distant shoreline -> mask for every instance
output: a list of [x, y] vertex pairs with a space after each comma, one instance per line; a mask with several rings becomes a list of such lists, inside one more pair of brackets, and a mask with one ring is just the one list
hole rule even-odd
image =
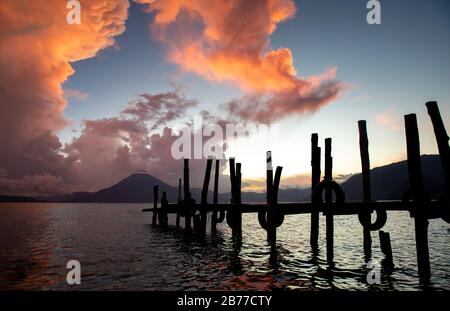
[[8, 196], [0, 195], [0, 203], [14, 203], [33, 202], [43, 202], [32, 197], [20, 196]]

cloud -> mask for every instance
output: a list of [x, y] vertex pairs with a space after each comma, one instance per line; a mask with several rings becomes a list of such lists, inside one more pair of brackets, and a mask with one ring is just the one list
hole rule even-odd
[[388, 130], [395, 131], [399, 131], [403, 130], [402, 124], [403, 121], [401, 117], [396, 112], [394, 108], [390, 108], [379, 114], [375, 117], [375, 121], [378, 126]]
[[[169, 125], [173, 121], [177, 121], [178, 125], [183, 124], [191, 126], [186, 120], [192, 119], [188, 115], [189, 110], [197, 106], [197, 102], [186, 98], [178, 89], [170, 92], [155, 94], [143, 94], [136, 100], [129, 103], [118, 116], [114, 117], [95, 120], [85, 120], [83, 130], [80, 136], [64, 146], [62, 151], [75, 161], [73, 173], [79, 177], [77, 181], [79, 189], [91, 191], [108, 186], [113, 182], [126, 177], [136, 170], [144, 170], [172, 185], [177, 185], [178, 179], [182, 177], [183, 161], [174, 159], [171, 154], [171, 146], [181, 135], [174, 132]], [[191, 174], [191, 185], [195, 187], [201, 187], [206, 163], [205, 159], [190, 160]], [[227, 178], [222, 176], [221, 181], [221, 189], [226, 189], [227, 186], [223, 180]], [[225, 169], [225, 161], [222, 161], [221, 172]], [[193, 146], [193, 134], [190, 138]], [[210, 137], [202, 137], [204, 141]], [[209, 120], [213, 120], [213, 117], [209, 116]]]
[[178, 92], [167, 92], [153, 95], [149, 94], [142, 94], [139, 99], [128, 105], [122, 112], [124, 114], [133, 117], [135, 120], [148, 122], [153, 121], [152, 129], [158, 128], [162, 124], [178, 119], [184, 116], [185, 112], [190, 108], [197, 106], [197, 102], [193, 100], [187, 100]]
[[[43, 195], [78, 190], [96, 190], [126, 176], [135, 169], [145, 169], [175, 185], [182, 169], [182, 161], [174, 160], [170, 155], [170, 147], [177, 136], [172, 135], [170, 122], [182, 120], [188, 110], [196, 106], [196, 102], [185, 98], [177, 91], [158, 94], [142, 94], [116, 117], [85, 121], [81, 135], [63, 146], [56, 135], [71, 122], [62, 116], [69, 97], [86, 98], [87, 94], [77, 90], [63, 90], [62, 84], [75, 72], [70, 63], [96, 56], [100, 50], [115, 45], [114, 38], [124, 31], [129, 5], [128, 0], [81, 0], [82, 16], [80, 25], [66, 24], [66, 2], [58, 0], [37, 1], [17, 0], [3, 0], [0, 4], [0, 45], [8, 48], [0, 48], [0, 144], [2, 148], [0, 155], [0, 192], [14, 194]], [[337, 97], [344, 86], [335, 80], [336, 67], [320, 75], [304, 78], [297, 75], [290, 49], [271, 49], [269, 39], [279, 23], [293, 17], [296, 9], [292, 0], [230, 1], [177, 0], [157, 1], [136, 1], [149, 4], [149, 10], [155, 12], [152, 30], [157, 37], [168, 46], [168, 58], [185, 71], [197, 74], [211, 81], [232, 83], [242, 90], [243, 96], [225, 106], [231, 115], [250, 120], [268, 121], [285, 117], [294, 113], [314, 112]], [[201, 160], [191, 161], [193, 185], [199, 186], [203, 178], [205, 162]]]
[[66, 193], [71, 189], [67, 187], [67, 184], [63, 181], [61, 177], [47, 174], [39, 174], [35, 175], [27, 175], [20, 178], [14, 179], [9, 178], [0, 176], [0, 189], [2, 189], [2, 195], [14, 195], [19, 194], [32, 196], [37, 194], [40, 195], [50, 195]]
[[[152, 0], [137, 0], [138, 3], [148, 3], [148, 11], [155, 12], [152, 30], [156, 37], [168, 46], [168, 57], [171, 62], [178, 64], [183, 71], [197, 74], [211, 81], [231, 83], [238, 86], [245, 94], [242, 98], [232, 101], [228, 106], [229, 112], [242, 118], [263, 122], [277, 120], [290, 115], [316, 111], [336, 98], [346, 86], [336, 80], [336, 68], [332, 68], [319, 75], [310, 77], [299, 77], [289, 48], [270, 49], [270, 37], [276, 29], [278, 24], [294, 17], [296, 10], [294, 0], [249, 0], [243, 1], [235, 0], [227, 1], [179, 0], [156, 1]], [[256, 109], [256, 114], [251, 112]]]
[[[231, 101], [226, 104], [226, 109], [230, 112], [231, 116], [237, 116], [245, 120], [249, 120], [264, 123], [275, 121], [289, 116], [295, 114], [313, 113], [337, 98], [340, 91], [347, 87], [336, 81], [328, 78], [318, 77], [317, 79], [316, 86], [309, 86], [303, 85], [283, 92], [273, 93], [253, 93]], [[325, 77], [335, 76], [335, 68], [331, 68]]]
[[[74, 71], [70, 63], [95, 56], [100, 50], [112, 45], [115, 37], [124, 31], [129, 5], [127, 0], [81, 0], [82, 18], [81, 25], [69, 25], [66, 21], [66, 1], [54, 0], [38, 1], [16, 0], [2, 0], [0, 4], [0, 63], [0, 142], [1, 147], [0, 162], [12, 181], [29, 176], [40, 176], [60, 178], [67, 184], [75, 182], [71, 171], [77, 166], [72, 158], [60, 155], [61, 144], [55, 134], [70, 123], [62, 115], [67, 104], [62, 87], [63, 83]], [[43, 189], [33, 187], [37, 192]]]
[[280, 183], [280, 187], [283, 188], [307, 188], [311, 186], [311, 178], [310, 174], [293, 174], [295, 175], [290, 175], [282, 178]]
[[87, 100], [89, 94], [76, 89], [74, 89], [68, 88], [63, 90], [63, 96], [66, 101], [70, 98], [74, 98], [80, 101], [84, 101]]
[[[196, 101], [186, 99], [177, 91], [158, 94], [143, 94], [136, 100], [127, 105], [117, 117], [85, 121], [81, 135], [63, 146], [55, 134], [70, 123], [63, 116], [67, 97], [85, 98], [86, 94], [78, 90], [61, 88], [64, 82], [74, 71], [70, 63], [86, 58], [93, 57], [102, 49], [114, 45], [114, 37], [123, 32], [128, 14], [128, 0], [81, 0], [82, 12], [81, 25], [67, 25], [65, 1], [53, 0], [43, 1], [5, 0], [0, 3], [0, 44], [9, 48], [0, 50], [0, 142], [2, 149], [0, 156], [0, 192], [8, 194], [44, 195], [83, 190], [97, 190], [125, 177], [137, 169], [145, 169], [175, 184], [182, 170], [182, 161], [174, 161], [170, 155], [171, 144], [177, 137], [172, 135], [167, 123], [183, 118], [187, 110], [196, 106]], [[198, 185], [204, 170], [204, 161], [193, 161], [192, 166], [199, 174], [193, 174], [193, 179]], [[165, 126], [161, 132], [156, 133], [152, 130]]]

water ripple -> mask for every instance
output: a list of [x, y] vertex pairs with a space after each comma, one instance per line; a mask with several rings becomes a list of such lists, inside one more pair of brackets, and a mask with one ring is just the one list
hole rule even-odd
[[[309, 215], [288, 216], [277, 234], [278, 243], [274, 250], [267, 244], [265, 231], [259, 227], [256, 215], [243, 215], [243, 237], [241, 246], [232, 240], [230, 229], [224, 224], [219, 224], [216, 237], [208, 236], [205, 244], [185, 238], [182, 228], [175, 228], [173, 215], [169, 217], [170, 228], [166, 231], [150, 226], [151, 214], [143, 214], [141, 210], [146, 204], [114, 204], [6, 203], [0, 205], [0, 289], [63, 290], [83, 289], [88, 290], [257, 290], [317, 290], [326, 289], [349, 290], [421, 290], [417, 276], [413, 220], [405, 213], [390, 213], [388, 221], [383, 230], [390, 232], [395, 266], [391, 268], [385, 266], [382, 271], [382, 281], [380, 285], [368, 285], [366, 281], [367, 269], [362, 246], [362, 229], [356, 216], [335, 217], [335, 257], [333, 266], [327, 265], [324, 232], [324, 220], [321, 219], [319, 246], [317, 254], [312, 253], [309, 244]], [[441, 220], [431, 220], [429, 230], [429, 242], [432, 277], [429, 289], [450, 290], [450, 246], [449, 225]], [[73, 259], [80, 261], [82, 268], [82, 284], [74, 287], [66, 285], [66, 263]], [[377, 233], [373, 232], [373, 259], [383, 262], [383, 255], [380, 251]]]

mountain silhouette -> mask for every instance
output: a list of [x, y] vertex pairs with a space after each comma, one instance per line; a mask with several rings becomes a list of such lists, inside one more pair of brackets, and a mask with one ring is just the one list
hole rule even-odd
[[[405, 192], [409, 189], [409, 179], [407, 165], [407, 160], [371, 169], [372, 200], [400, 200]], [[426, 192], [434, 199], [444, 190], [444, 178], [443, 171], [439, 155], [421, 155], [421, 161], [424, 183]], [[340, 185], [345, 193], [347, 201], [359, 201], [363, 200], [362, 180], [362, 174], [358, 173], [353, 175]], [[293, 189], [279, 189], [279, 202], [286, 202], [311, 201], [311, 188], [301, 189], [295, 188]], [[243, 201], [252, 202], [265, 202], [265, 193], [248, 193], [242, 192]]]
[[153, 185], [159, 185], [159, 198], [161, 198], [163, 191], [166, 191], [168, 197], [176, 200], [178, 192], [176, 189], [149, 174], [141, 173], [135, 173], [116, 184], [110, 187], [91, 194], [85, 197], [87, 200], [95, 202], [119, 202], [117, 203], [126, 202], [134, 203], [153, 202]]
[[177, 200], [179, 190], [165, 183], [159, 179], [149, 174], [140, 172], [138, 173], [134, 173], [112, 186], [95, 192], [77, 192], [66, 195], [54, 196], [46, 199], [52, 201], [90, 202], [142, 203], [153, 202], [153, 187], [158, 184], [159, 187], [159, 199], [161, 198], [163, 190], [164, 192], [165, 190], [169, 201], [174, 202]]
[[[178, 189], [169, 185], [157, 178], [147, 173], [134, 173], [113, 186], [94, 192], [81, 192], [44, 198], [35, 198], [39, 200], [65, 202], [100, 202], [133, 203], [146, 203], [153, 202], [153, 185], [159, 185], [159, 200], [161, 199], [162, 191], [166, 191], [168, 202], [176, 202], [178, 198]], [[400, 200], [405, 191], [409, 188], [409, 182], [407, 166], [407, 160], [371, 169], [372, 195], [372, 200]], [[444, 190], [444, 177], [439, 155], [422, 155], [421, 160], [425, 189], [431, 198], [435, 198]], [[362, 174], [356, 174], [340, 185], [346, 194], [346, 201], [362, 201]], [[279, 190], [279, 202], [289, 202], [310, 201], [311, 189], [288, 188]], [[266, 193], [251, 192], [242, 192], [242, 202], [266, 202]], [[230, 193], [219, 193], [219, 203], [230, 203]], [[201, 189], [191, 188], [192, 197], [198, 202], [200, 201]], [[208, 192], [208, 202], [212, 202], [212, 191]], [[15, 197], [4, 197], [6, 201], [11, 201]], [[21, 200], [34, 200], [22, 196]]]
[[[371, 172], [372, 196], [372, 200], [399, 200], [402, 196], [409, 188], [409, 179], [408, 174], [407, 161], [403, 161], [372, 169]], [[444, 177], [439, 155], [421, 155], [421, 164], [425, 189], [431, 198], [436, 198], [444, 189]], [[342, 188], [346, 195], [346, 200], [363, 200], [362, 187], [362, 174], [355, 174], [342, 184]]]

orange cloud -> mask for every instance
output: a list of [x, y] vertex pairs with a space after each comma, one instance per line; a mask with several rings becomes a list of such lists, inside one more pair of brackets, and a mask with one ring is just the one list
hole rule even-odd
[[17, 0], [1, 0], [0, 5], [0, 143], [2, 149], [0, 156], [0, 164], [10, 178], [20, 178], [24, 176], [61, 176], [66, 183], [71, 180], [70, 168], [74, 163], [58, 154], [61, 145], [55, 133], [68, 124], [62, 114], [67, 104], [63, 94], [62, 84], [74, 71], [70, 63], [95, 56], [99, 50], [112, 45], [116, 36], [125, 30], [125, 21], [127, 17], [129, 4], [127, 0], [81, 0], [81, 25], [69, 25], [66, 21], [67, 12], [66, 1], [54, 0], [39, 1]]
[[291, 51], [287, 48], [281, 48], [277, 50], [269, 49], [270, 38], [279, 23], [292, 18], [297, 10], [293, 0], [250, 0], [242, 1], [168, 0], [164, 1], [146, 0], [137, 0], [138, 3], [148, 3], [148, 10], [156, 13], [152, 29], [156, 36], [169, 47], [169, 61], [179, 65], [184, 71], [196, 73], [211, 81], [230, 82], [241, 88], [245, 94], [245, 98], [234, 101], [229, 108], [230, 112], [243, 118], [267, 121], [284, 117], [292, 113], [314, 112], [322, 106], [335, 99], [344, 86], [335, 80], [336, 68], [332, 68], [321, 75], [305, 78], [297, 76]]

